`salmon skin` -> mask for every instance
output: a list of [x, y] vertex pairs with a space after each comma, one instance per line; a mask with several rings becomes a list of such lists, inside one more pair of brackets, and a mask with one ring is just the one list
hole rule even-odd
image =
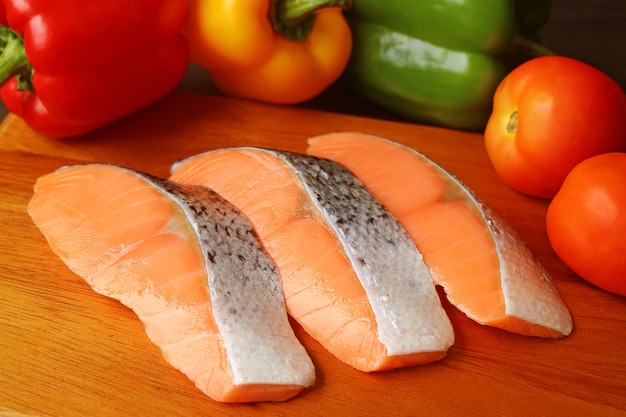
[[387, 139], [356, 132], [339, 132], [310, 138], [307, 153], [331, 159], [344, 165], [353, 172], [402, 223], [422, 253], [436, 283], [443, 287], [450, 302], [478, 323], [530, 336], [558, 338], [569, 335], [573, 328], [572, 317], [560, 294], [556, 284], [512, 226], [474, 195], [472, 191], [451, 174], [416, 150]]
[[437, 294], [428, 270], [415, 245], [400, 224], [354, 175], [343, 166], [329, 160], [283, 151], [246, 147], [210, 151], [178, 162], [172, 168], [171, 180], [182, 183], [201, 185], [214, 189], [246, 214], [255, 225], [261, 240], [280, 269], [288, 312], [315, 339], [339, 359], [360, 370], [367, 372], [431, 362], [443, 357], [454, 341], [453, 329]]
[[280, 278], [275, 265], [263, 248], [252, 225], [247, 218], [215, 192], [205, 187], [183, 185], [128, 169], [107, 165], [92, 164], [62, 168], [37, 180], [34, 194], [28, 206], [28, 212], [49, 242], [51, 247], [71, 269], [86, 280], [96, 292], [116, 299], [132, 309], [145, 324], [148, 336], [161, 349], [166, 360], [185, 374], [206, 394], [217, 401], [234, 402], [285, 400], [315, 383], [315, 372], [310, 358], [296, 337], [288, 320]]

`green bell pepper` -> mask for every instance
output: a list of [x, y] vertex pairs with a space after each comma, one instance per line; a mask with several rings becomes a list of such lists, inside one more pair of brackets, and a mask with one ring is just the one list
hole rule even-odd
[[536, 32], [548, 19], [551, 8], [550, 0], [356, 0], [347, 14], [354, 39], [352, 56], [343, 79], [356, 91], [371, 100], [401, 115], [418, 122], [466, 130], [483, 130], [490, 115], [493, 95], [498, 84], [514, 66], [533, 56], [551, 53], [529, 39], [536, 37]]

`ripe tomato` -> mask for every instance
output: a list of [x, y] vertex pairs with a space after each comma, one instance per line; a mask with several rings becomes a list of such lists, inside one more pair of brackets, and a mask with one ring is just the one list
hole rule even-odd
[[626, 295], [626, 153], [608, 153], [590, 158], [580, 163], [567, 176], [561, 188], [549, 205], [546, 218], [547, 234], [552, 247], [561, 260], [580, 276], [599, 287], [617, 294]]
[[587, 158], [598, 154], [617, 151], [626, 151], [626, 96], [620, 86], [604, 73], [580, 61], [561, 56], [547, 56], [530, 60], [516, 68], [503, 79], [494, 95], [492, 113], [485, 130], [485, 142], [488, 155], [496, 171], [503, 181], [515, 190], [538, 197], [551, 198], [557, 192], [565, 177], [576, 164]]

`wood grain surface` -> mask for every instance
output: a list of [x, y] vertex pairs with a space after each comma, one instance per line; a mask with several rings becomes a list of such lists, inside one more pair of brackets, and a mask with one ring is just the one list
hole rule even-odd
[[[18, 119], [9, 115], [0, 127], [0, 412], [0, 416], [344, 416], [622, 416], [626, 414], [626, 357], [623, 346], [626, 335], [626, 299], [594, 288], [575, 275], [556, 258], [545, 236], [544, 217], [548, 202], [517, 194], [501, 183], [488, 162], [481, 135], [401, 123], [333, 114], [297, 108], [263, 105], [205, 95], [175, 93], [150, 108], [84, 137], [67, 140], [50, 140], [33, 133]], [[296, 332], [309, 351], [317, 368], [317, 383], [292, 400], [283, 403], [219, 404], [204, 396], [186, 377], [166, 363], [132, 311], [115, 301], [96, 294], [79, 277], [70, 272], [53, 253], [25, 211], [36, 178], [63, 165], [90, 162], [112, 163], [167, 177], [172, 162], [201, 151], [233, 145], [254, 145], [304, 152], [308, 136], [350, 129], [381, 135], [416, 148], [460, 178], [515, 227], [554, 278], [574, 318], [575, 328], [572, 336], [558, 341], [530, 338], [475, 324], [444, 301], [456, 331], [456, 342], [444, 359], [431, 365], [372, 374], [361, 373], [337, 361], [294, 324]]]

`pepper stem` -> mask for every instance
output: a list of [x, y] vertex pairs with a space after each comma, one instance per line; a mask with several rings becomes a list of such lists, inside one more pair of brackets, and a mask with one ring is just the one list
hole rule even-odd
[[284, 36], [290, 40], [305, 41], [308, 35], [313, 28], [314, 22], [317, 16], [316, 11], [325, 8], [339, 8], [346, 10], [350, 8], [352, 4], [352, 0], [273, 0], [270, 7], [270, 19], [276, 32]]
[[26, 56], [23, 39], [11, 29], [0, 24], [0, 86], [12, 77], [16, 76], [18, 80], [18, 90], [33, 90], [31, 79], [33, 70]]
[[531, 59], [543, 56], [547, 56], [556, 55], [557, 53], [537, 41], [535, 41], [524, 35], [517, 33], [514, 37], [510, 47], [505, 53], [503, 57], [505, 61], [511, 69]]
[[513, 41], [512, 47], [514, 48], [519, 52], [523, 52], [528, 56], [533, 58], [543, 56], [556, 55], [556, 53], [552, 50], [538, 42], [534, 41], [527, 37], [520, 34], [516, 34]]

